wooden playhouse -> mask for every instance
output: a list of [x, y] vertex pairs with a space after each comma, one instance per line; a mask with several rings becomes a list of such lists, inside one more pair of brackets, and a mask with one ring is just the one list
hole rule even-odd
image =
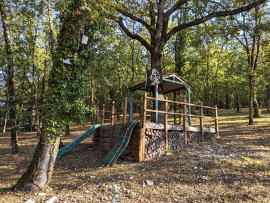
[[[128, 160], [141, 162], [145, 160], [150, 160], [165, 153], [170, 149], [173, 150], [178, 149], [192, 142], [199, 142], [217, 137], [219, 137], [218, 122], [218, 106], [212, 107], [202, 105], [192, 104], [190, 97], [190, 91], [191, 85], [182, 78], [176, 74], [171, 74], [162, 76], [163, 84], [163, 93], [172, 97], [169, 93], [174, 93], [173, 101], [167, 97], [163, 98], [158, 93], [158, 87], [155, 87], [154, 93], [155, 97], [148, 96], [147, 92], [154, 92], [150, 89], [146, 87], [145, 82], [129, 88], [130, 92], [129, 103], [127, 97], [122, 101], [114, 101], [110, 104], [104, 104], [98, 116], [98, 123], [101, 123], [101, 126], [94, 135], [93, 141], [101, 150], [108, 151], [111, 149], [118, 138], [119, 133], [123, 130], [124, 123], [135, 121], [139, 121], [133, 130], [128, 144], [121, 156], [123, 158]], [[175, 92], [185, 90], [187, 101], [178, 101], [180, 97], [175, 97]], [[204, 119], [209, 119], [213, 120], [214, 128], [204, 127]], [[135, 91], [143, 91], [142, 99], [134, 100], [133, 98]], [[205, 109], [212, 109], [214, 116], [207, 116], [203, 114]], [[191, 126], [191, 119], [197, 119], [197, 126]], [[158, 106], [163, 106], [162, 111]], [[164, 119], [159, 119], [161, 114]], [[194, 114], [190, 111], [194, 109]]]

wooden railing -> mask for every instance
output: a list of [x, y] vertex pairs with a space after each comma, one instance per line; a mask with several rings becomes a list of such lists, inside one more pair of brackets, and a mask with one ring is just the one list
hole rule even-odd
[[[200, 122], [200, 127], [202, 139], [202, 142], [204, 139], [204, 134], [203, 119], [207, 118], [211, 118], [215, 120], [215, 129], [217, 138], [219, 138], [218, 117], [218, 110], [217, 106], [213, 107], [205, 106], [202, 105], [202, 102], [200, 105], [192, 104], [184, 102], [180, 102], [176, 101], [168, 100], [168, 98], [162, 99], [150, 97], [147, 96], [147, 93], [145, 93], [144, 98], [143, 107], [144, 105], [143, 112], [142, 126], [145, 131], [145, 129], [147, 116], [147, 112], [160, 113], [164, 114], [164, 127], [166, 139], [166, 150], [168, 150], [168, 115], [178, 115], [183, 116], [183, 125], [185, 137], [185, 144], [187, 144], [187, 117], [195, 117], [199, 118]], [[147, 108], [148, 100], [156, 101], [160, 101], [165, 103], [165, 107], [164, 110], [157, 110], [149, 109]], [[173, 112], [168, 111], [168, 105], [169, 103], [181, 105], [183, 106], [183, 113]], [[187, 113], [187, 106], [191, 106], [198, 107], [200, 110], [200, 115], [196, 115], [189, 113]], [[203, 111], [203, 109], [213, 109], [215, 112], [215, 116], [204, 116]]]
[[[147, 112], [160, 113], [164, 114], [164, 127], [166, 139], [166, 148], [168, 151], [168, 115], [178, 115], [183, 117], [183, 126], [185, 137], [185, 145], [188, 141], [187, 134], [187, 117], [192, 117], [199, 118], [200, 122], [200, 126], [201, 134], [202, 141], [204, 141], [204, 119], [214, 119], [215, 123], [215, 129], [217, 138], [219, 138], [218, 117], [218, 110], [217, 106], [213, 107], [205, 106], [201, 103], [200, 105], [183, 102], [168, 100], [168, 98], [162, 99], [150, 97], [145, 93], [143, 100], [143, 112], [140, 116], [142, 121], [142, 132], [145, 132], [147, 117]], [[107, 120], [111, 126], [110, 131], [110, 142], [112, 147], [113, 131], [114, 126], [116, 123], [116, 115], [122, 115], [123, 117], [121, 124], [127, 123], [127, 117], [129, 114], [127, 113], [128, 107], [128, 101], [126, 96], [125, 99], [121, 101], [114, 101], [110, 104], [103, 104], [101, 112], [101, 126], [105, 126]], [[165, 102], [165, 106], [164, 110], [155, 110], [147, 108], [148, 100], [157, 101]], [[177, 112], [170, 112], [168, 106], [169, 103], [179, 105], [183, 108], [183, 113]], [[200, 109], [200, 114], [198, 115], [187, 113], [187, 107], [190, 106], [196, 107]], [[203, 109], [210, 109], [214, 110], [215, 114], [214, 116], [204, 116]], [[123, 105], [122, 111], [117, 113], [116, 109], [116, 105]], [[102, 148], [102, 129], [100, 132], [100, 148]], [[98, 123], [100, 118], [99, 116], [98, 116]], [[143, 146], [143, 142], [139, 144]], [[143, 140], [145, 139], [140, 139]]]
[[[126, 98], [122, 101], [112, 101], [112, 103], [110, 104], [103, 104], [102, 109], [101, 111], [98, 111], [98, 116], [100, 112], [101, 114], [101, 126], [99, 136], [100, 134], [100, 147], [102, 150], [102, 142], [103, 144], [102, 137], [102, 126], [104, 126], [106, 122], [106, 120], [110, 122], [110, 144], [112, 148], [113, 140], [113, 130], [115, 123], [115, 119], [116, 115], [123, 115], [123, 117], [122, 124], [126, 123], [127, 111], [127, 97], [124, 97]], [[123, 105], [123, 111], [121, 112], [117, 112], [116, 109], [116, 105]], [[99, 116], [96, 117], [98, 117], [97, 122], [99, 122]], [[108, 106], [110, 109], [110, 111], [107, 110]]]

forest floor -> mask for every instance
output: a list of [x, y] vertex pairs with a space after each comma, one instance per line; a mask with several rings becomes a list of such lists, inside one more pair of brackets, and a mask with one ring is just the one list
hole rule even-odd
[[[262, 118], [256, 118], [253, 126], [248, 126], [247, 109], [241, 109], [242, 113], [235, 113], [235, 110], [219, 110], [220, 139], [214, 141], [194, 144], [160, 157], [154, 160], [141, 163], [136, 163], [119, 160], [114, 167], [101, 167], [101, 159], [106, 154], [95, 148], [89, 139], [82, 142], [78, 147], [56, 162], [54, 176], [47, 190], [32, 194], [20, 192], [11, 192], [6, 189], [15, 184], [30, 162], [38, 139], [34, 132], [20, 133], [19, 138], [20, 153], [16, 155], [10, 155], [10, 138], [9, 133], [0, 136], [0, 202], [24, 202], [31, 199], [37, 202], [44, 202], [53, 197], [57, 197], [56, 202], [261, 202], [270, 202], [270, 114], [262, 110]], [[65, 145], [85, 131], [90, 126], [71, 126], [71, 136], [62, 138]]]

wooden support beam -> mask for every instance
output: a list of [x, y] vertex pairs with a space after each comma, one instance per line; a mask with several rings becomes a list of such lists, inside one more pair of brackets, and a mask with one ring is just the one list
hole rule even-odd
[[133, 91], [130, 91], [130, 103], [129, 116], [129, 122], [132, 122], [132, 118], [133, 114], [132, 116], [133, 110]]
[[113, 144], [113, 133], [115, 121], [115, 101], [112, 101], [111, 117], [111, 121], [110, 136], [110, 148], [112, 148]]
[[[185, 86], [187, 90], [188, 99], [188, 103], [190, 104], [191, 103], [190, 92], [190, 88], [189, 88]], [[191, 106], [192, 105], [188, 105], [188, 113], [191, 114]], [[189, 116], [188, 118], [189, 126], [191, 126], [191, 117]]]
[[[157, 123], [152, 123], [148, 122], [147, 124], [146, 122], [146, 129], [150, 129], [163, 130], [165, 129], [164, 124], [160, 123], [156, 124]], [[184, 127], [180, 125], [169, 125], [168, 123], [168, 131], [184, 131]], [[187, 131], [190, 132], [201, 132], [200, 127], [191, 126], [187, 126]], [[204, 132], [207, 133], [212, 133], [212, 134], [216, 132], [215, 129], [216, 128], [205, 128], [204, 126]], [[104, 127], [106, 127], [105, 125]]]
[[126, 122], [127, 110], [127, 98], [126, 96], [124, 102], [124, 106], [123, 119], [123, 124], [127, 123]]
[[[156, 109], [155, 116], [155, 122], [158, 123], [158, 111], [157, 113], [158, 109], [158, 100], [155, 100], [155, 111]], [[158, 85], [155, 85], [155, 98], [158, 99]]]
[[216, 137], [219, 138], [220, 138], [219, 133], [218, 120], [218, 109], [216, 104], [215, 107], [215, 123]]
[[146, 118], [147, 101], [146, 96], [147, 98], [147, 93], [145, 93], [143, 101], [143, 112], [142, 123], [140, 136], [139, 147], [139, 162], [143, 162], [145, 158], [145, 140]]
[[204, 141], [204, 135], [203, 120], [203, 105], [201, 102], [200, 113], [200, 123], [201, 137], [201, 141]]
[[99, 123], [100, 116], [99, 115], [99, 107], [97, 107], [96, 119], [96, 123]]
[[186, 146], [187, 144], [187, 129], [186, 114], [186, 104], [184, 104], [183, 107], [183, 113], [184, 111], [183, 120], [184, 131], [185, 137], [184, 136], [185, 144]]
[[[165, 113], [164, 123], [165, 129], [166, 144], [166, 152], [168, 152], [168, 113]], [[165, 111], [168, 112], [168, 102], [166, 101], [165, 104]], [[167, 100], [168, 99], [166, 96], [166, 100]]]
[[104, 148], [103, 147], [103, 139], [102, 141], [103, 134], [102, 136], [104, 123], [105, 115], [105, 104], [103, 104], [102, 110], [102, 114], [101, 125], [99, 133], [100, 137], [100, 149]]

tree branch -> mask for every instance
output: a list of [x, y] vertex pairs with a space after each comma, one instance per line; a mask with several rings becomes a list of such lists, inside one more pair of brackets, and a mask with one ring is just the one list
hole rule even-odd
[[153, 30], [150, 25], [146, 23], [143, 19], [139, 18], [138, 17], [133, 15], [130, 13], [118, 8], [115, 9], [123, 15], [131, 19], [140, 23], [149, 31], [152, 36], [154, 32], [154, 28]]
[[237, 36], [233, 36], [244, 48], [248, 47], [248, 46], [244, 44], [241, 40], [241, 38], [240, 40]]
[[257, 6], [266, 2], [268, 0], [260, 0], [258, 1], [243, 7], [233, 10], [229, 11], [225, 11], [215, 12], [211, 13], [206, 16], [199, 19], [197, 19], [188, 23], [182, 24], [177, 26], [170, 30], [168, 34], [167, 35], [167, 40], [169, 40], [172, 35], [179, 31], [193, 26], [198, 25], [207, 21], [215, 17], [231, 16], [234, 15], [238, 14], [245, 11], [248, 11]]
[[191, 0], [181, 0], [177, 1], [166, 13], [165, 11], [165, 18], [167, 18], [174, 12], [181, 7], [181, 6]]
[[125, 26], [123, 22], [123, 19], [121, 18], [120, 17], [118, 21], [116, 21], [124, 32], [125, 32], [126, 35], [131, 38], [134, 39], [138, 40], [147, 50], [151, 51], [151, 50], [153, 47], [144, 39], [140, 36], [136, 34], [132, 34]]
[[158, 5], [158, 13], [156, 25], [156, 34], [161, 35], [162, 30], [163, 26], [164, 18], [164, 4], [165, 4], [164, 0], [159, 0]]
[[151, 20], [151, 25], [150, 23], [151, 28], [155, 29], [155, 15], [154, 6], [152, 0], [148, 0], [150, 6], [149, 11], [150, 16], [149, 14], [149, 16]]

